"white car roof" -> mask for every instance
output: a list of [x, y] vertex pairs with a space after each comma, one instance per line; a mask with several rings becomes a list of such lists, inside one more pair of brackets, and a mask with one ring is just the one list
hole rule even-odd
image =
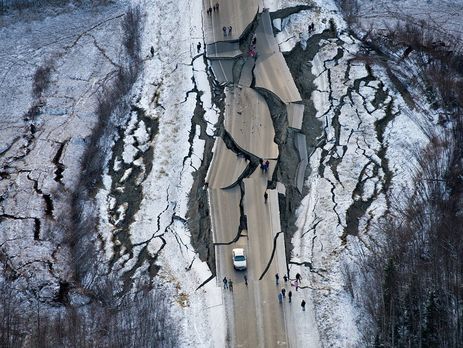
[[233, 248], [233, 253], [236, 255], [244, 255], [244, 249], [242, 248], [235, 248], [234, 250]]

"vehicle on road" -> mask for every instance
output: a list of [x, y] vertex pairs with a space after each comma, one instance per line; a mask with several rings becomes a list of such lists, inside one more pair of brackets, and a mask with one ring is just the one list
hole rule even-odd
[[245, 254], [243, 248], [236, 248], [232, 250], [232, 253], [233, 265], [236, 270], [246, 270], [247, 266], [247, 262]]

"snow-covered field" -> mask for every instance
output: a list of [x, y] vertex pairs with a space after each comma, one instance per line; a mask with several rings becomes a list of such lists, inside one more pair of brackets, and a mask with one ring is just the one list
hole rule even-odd
[[[95, 124], [95, 104], [98, 91], [110, 81], [115, 72], [121, 47], [120, 36], [111, 33], [120, 33], [120, 22], [125, 10], [123, 4], [97, 8], [85, 8], [76, 12], [70, 9], [58, 15], [47, 11], [40, 12], [28, 20], [13, 14], [3, 21], [10, 24], [0, 27], [0, 148], [1, 194], [0, 213], [1, 217], [0, 232], [2, 251], [10, 257], [11, 266], [25, 276], [23, 286], [39, 289], [39, 297], [49, 298], [56, 294], [60, 281], [70, 278], [70, 273], [65, 261], [69, 256], [67, 248], [61, 245], [65, 236], [66, 223], [62, 218], [69, 215], [69, 193], [74, 190], [80, 169], [80, 160], [86, 140]], [[47, 66], [51, 69], [49, 86], [38, 96], [33, 95], [33, 78], [37, 68]]]
[[424, 27], [430, 27], [447, 36], [453, 37], [456, 40], [463, 40], [463, 23], [462, 19], [463, 11], [463, 3], [458, 0], [445, 0], [441, 1], [431, 0], [416, 0], [394, 1], [381, 0], [379, 1], [359, 0], [358, 16], [365, 29], [371, 28], [378, 29], [394, 28], [397, 21], [403, 23], [413, 24]]
[[[324, 130], [320, 137], [322, 145], [313, 152], [310, 159], [311, 173], [306, 182], [309, 192], [298, 211], [298, 231], [293, 239], [294, 248], [292, 258], [293, 263], [310, 262], [313, 268], [302, 273], [309, 282], [305, 284], [313, 290], [312, 295], [321, 338], [327, 346], [348, 347], [363, 346], [360, 327], [365, 324], [364, 314], [356, 307], [348, 289], [346, 270], [353, 269], [379, 236], [373, 234], [373, 227], [387, 210], [393, 200], [409, 187], [411, 176], [415, 167], [413, 151], [424, 147], [429, 140], [423, 130], [428, 122], [436, 124], [437, 118], [424, 98], [416, 100], [420, 108], [410, 109], [381, 65], [371, 65], [367, 70], [365, 61], [355, 59], [362, 45], [344, 31], [346, 27], [333, 2], [317, 2], [321, 11], [302, 11], [274, 23], [279, 31], [277, 35], [281, 50], [290, 51], [299, 41], [304, 49], [314, 41], [305, 41], [327, 28], [327, 23], [331, 20], [335, 23], [339, 34], [337, 39], [323, 39], [317, 42], [318, 52], [310, 63], [316, 89], [312, 93], [312, 100], [317, 111], [316, 117], [323, 122]], [[452, 18], [461, 17], [461, 5], [454, 2], [407, 1], [382, 3], [366, 1], [361, 4], [359, 14], [361, 23], [368, 24], [373, 19], [375, 29], [381, 29], [382, 25], [392, 27], [398, 18], [416, 23], [424, 21], [458, 37], [462, 21], [453, 22]], [[309, 34], [307, 24], [315, 22], [315, 31]], [[353, 289], [354, 296], [362, 296], [360, 289]], [[411, 90], [414, 96], [419, 96], [418, 91]]]

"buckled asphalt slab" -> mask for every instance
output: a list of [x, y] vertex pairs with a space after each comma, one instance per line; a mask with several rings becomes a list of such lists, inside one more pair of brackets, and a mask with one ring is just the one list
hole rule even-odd
[[302, 191], [304, 182], [304, 176], [306, 169], [308, 165], [308, 154], [307, 149], [306, 136], [301, 133], [297, 133], [295, 137], [295, 146], [298, 152], [299, 160], [300, 160], [297, 166], [294, 182], [300, 194], [301, 193], [302, 195]]
[[226, 59], [221, 59], [219, 60], [211, 60], [209, 61], [214, 74], [215, 78], [219, 83], [219, 84], [224, 85], [229, 83], [233, 83], [233, 72], [234, 60]]
[[207, 45], [206, 50], [206, 58], [211, 59], [232, 59], [237, 58], [243, 54], [239, 47], [239, 42], [218, 42]]
[[240, 87], [250, 87], [254, 78], [253, 73], [253, 72], [255, 65], [255, 59], [252, 57], [247, 57], [244, 59], [246, 59], [245, 63], [242, 68], [240, 76], [239, 83], [238, 83]]
[[224, 124], [226, 130], [230, 135], [238, 147], [243, 151], [254, 155], [262, 159], [277, 159], [279, 153], [277, 144], [274, 141], [275, 133], [271, 116], [270, 111], [264, 98], [257, 92], [251, 88], [243, 87], [235, 87], [225, 89], [226, 99], [226, 104]]
[[208, 189], [211, 221], [211, 225], [214, 243], [229, 243], [235, 239], [239, 231], [240, 219], [240, 211], [241, 191], [239, 186], [228, 189]]
[[295, 84], [289, 69], [279, 48], [276, 40], [274, 36], [271, 22], [269, 12], [265, 9], [259, 18], [259, 23], [256, 32], [256, 37], [257, 59], [254, 71], [256, 81], [255, 88], [262, 88], [267, 90], [279, 98], [283, 103], [287, 104], [293, 102], [299, 102], [302, 100], [299, 92]]
[[221, 137], [217, 137], [212, 152], [213, 150], [214, 155], [207, 174], [206, 179], [209, 188], [227, 188], [236, 184], [238, 179], [243, 174], [249, 163], [249, 161], [242, 157], [237, 156], [235, 153], [227, 148]]
[[302, 126], [304, 109], [304, 104], [296, 103], [288, 103], [287, 107], [288, 127], [293, 128], [300, 130], [301, 130]]

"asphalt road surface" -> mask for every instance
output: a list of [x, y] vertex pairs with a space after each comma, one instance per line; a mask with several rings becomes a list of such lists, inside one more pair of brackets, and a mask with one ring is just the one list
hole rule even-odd
[[[224, 122], [231, 138], [242, 152], [270, 161], [270, 167], [266, 173], [258, 167], [249, 175], [250, 164], [232, 152], [220, 138], [214, 149], [214, 155], [207, 177], [211, 222], [216, 252], [217, 282], [221, 287], [224, 276], [234, 282], [233, 291], [224, 288], [223, 294], [227, 312], [229, 345], [233, 347], [281, 347], [296, 346], [289, 341], [292, 337], [291, 326], [286, 320], [287, 310], [278, 300], [278, 295], [283, 285], [283, 276], [286, 271], [284, 237], [280, 227], [278, 197], [276, 190], [267, 189], [267, 184], [271, 180], [279, 152], [273, 141], [275, 132], [264, 99], [256, 92], [243, 89], [231, 92], [242, 97], [230, 98], [230, 89], [227, 95], [227, 99]], [[258, 1], [245, 0], [219, 1], [220, 13], [206, 14], [207, 8], [216, 2], [203, 0], [203, 20], [206, 36], [206, 43], [210, 45], [217, 41], [238, 40], [255, 18], [260, 7]], [[273, 59], [273, 54], [282, 55], [269, 37], [268, 30], [260, 23], [261, 30], [259, 35], [266, 44], [262, 49], [266, 56], [259, 70], [268, 89], [277, 95], [281, 93], [285, 102], [300, 99], [299, 92], [284, 82], [289, 78], [286, 73], [284, 79], [272, 85], [272, 74], [264, 73], [266, 68], [284, 72], [289, 71], [283, 58], [279, 56]], [[248, 269], [244, 271], [234, 271], [232, 259], [232, 248], [244, 248], [247, 255]], [[214, 64], [223, 67], [223, 63], [230, 65], [231, 57], [219, 57], [214, 50], [214, 60], [210, 61], [214, 70]], [[224, 37], [221, 28], [226, 22], [234, 27], [232, 36]], [[245, 215], [247, 229], [240, 232], [240, 223]], [[278, 272], [281, 284], [276, 285], [275, 276]], [[269, 21], [268, 13], [264, 13], [266, 21]], [[248, 286], [244, 281], [244, 274], [248, 279]], [[264, 200], [265, 191], [268, 195], [268, 200]], [[216, 75], [216, 79], [224, 78]], [[248, 173], [246, 178], [243, 173]]]

